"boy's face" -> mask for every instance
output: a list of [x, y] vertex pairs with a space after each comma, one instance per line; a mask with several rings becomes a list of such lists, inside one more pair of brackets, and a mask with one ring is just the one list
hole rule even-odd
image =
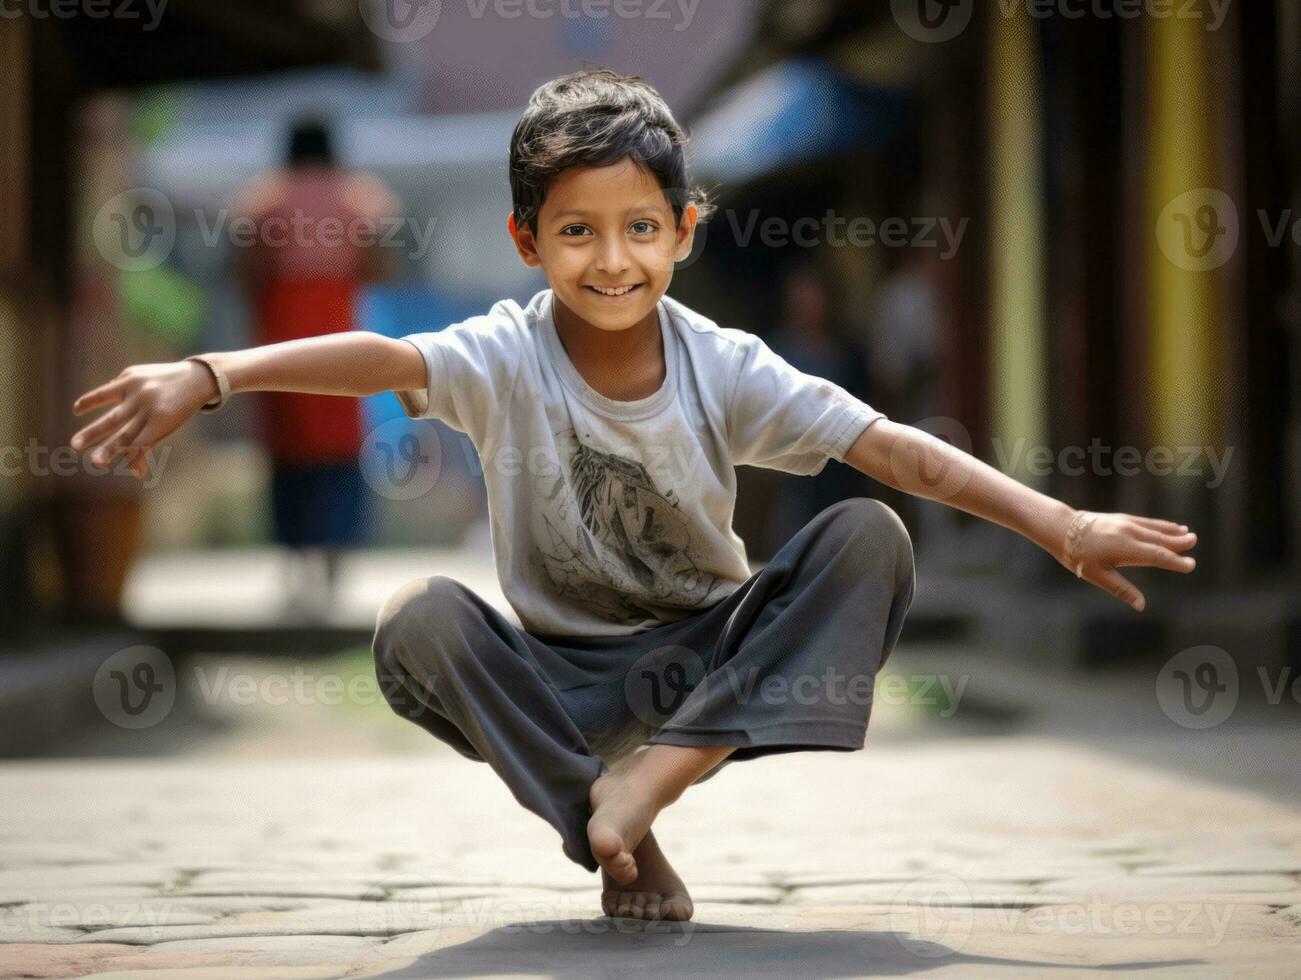
[[626, 330], [649, 316], [671, 282], [674, 262], [689, 256], [697, 217], [695, 206], [688, 206], [677, 225], [668, 198], [653, 175], [627, 158], [607, 167], [571, 169], [554, 179], [538, 216], [536, 235], [528, 227], [517, 227], [512, 216], [509, 226], [523, 261], [531, 267], [541, 267], [558, 301], [591, 326], [608, 331]]

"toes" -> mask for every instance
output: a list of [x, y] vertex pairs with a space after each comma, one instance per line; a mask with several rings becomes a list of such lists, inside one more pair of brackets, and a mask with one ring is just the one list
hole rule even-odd
[[665, 899], [661, 904], [661, 917], [666, 920], [681, 921], [689, 920], [693, 913], [693, 905], [689, 900], [676, 896]]
[[613, 884], [624, 886], [630, 885], [637, 880], [638, 872], [636, 863], [627, 852], [621, 852], [617, 857], [607, 858], [600, 855], [596, 855], [598, 862]]
[[622, 840], [618, 835], [602, 825], [589, 823], [588, 831], [589, 843], [593, 854], [599, 864], [614, 880], [617, 884], [625, 885], [630, 884], [637, 879], [637, 864], [632, 854], [625, 848]]
[[601, 902], [603, 913], [609, 916], [647, 920], [686, 921], [692, 917], [693, 906], [690, 900], [682, 896], [668, 895], [652, 892], [634, 892], [607, 890], [602, 893]]
[[628, 852], [623, 851], [606, 865], [607, 870], [618, 884], [630, 884], [636, 880], [638, 876], [637, 866], [634, 858]]
[[602, 894], [602, 909], [606, 915], [647, 920], [659, 918], [661, 897], [658, 893], [637, 892], [607, 891]]

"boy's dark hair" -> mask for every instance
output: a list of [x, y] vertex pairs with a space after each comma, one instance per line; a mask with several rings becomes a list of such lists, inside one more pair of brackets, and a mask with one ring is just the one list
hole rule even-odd
[[587, 69], [556, 79], [537, 88], [514, 131], [510, 146], [509, 168], [513, 211], [517, 225], [537, 232], [537, 218], [551, 182], [563, 171], [577, 167], [604, 167], [628, 157], [655, 176], [668, 197], [678, 223], [687, 204], [696, 205], [701, 221], [713, 210], [703, 189], [689, 184], [684, 150], [688, 137], [654, 88], [637, 76], [624, 75], [609, 69]]
[[335, 162], [331, 135], [329, 125], [321, 118], [312, 116], [298, 119], [294, 122], [290, 135], [287, 159], [290, 166], [314, 165], [333, 166]]

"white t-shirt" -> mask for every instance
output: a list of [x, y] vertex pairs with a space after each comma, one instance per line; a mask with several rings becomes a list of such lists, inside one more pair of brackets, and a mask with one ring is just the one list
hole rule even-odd
[[728, 596], [751, 576], [744, 543], [731, 527], [736, 489], [734, 465], [748, 464], [812, 476], [843, 455], [867, 426], [884, 416], [830, 381], [800, 372], [750, 332], [720, 326], [666, 296], [659, 303], [667, 376], [658, 392], [633, 402], [609, 399], [588, 386], [570, 360], [554, 327], [551, 290], [543, 290], [524, 309], [511, 299], [496, 303], [489, 312], [438, 331], [405, 336], [425, 357], [428, 389], [396, 393], [409, 417], [439, 419], [471, 438], [483, 465], [495, 562], [504, 594], [526, 631], [541, 636], [628, 635], [701, 612]]

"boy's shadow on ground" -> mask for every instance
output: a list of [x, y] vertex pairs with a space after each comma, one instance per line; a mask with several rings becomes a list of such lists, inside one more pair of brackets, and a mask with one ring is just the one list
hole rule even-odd
[[[824, 980], [869, 975], [897, 976], [958, 965], [980, 968], [984, 972], [1011, 967], [1080, 970], [1080, 965], [965, 954], [946, 945], [888, 931], [854, 930], [790, 931], [704, 923], [645, 922], [604, 916], [592, 919], [560, 919], [525, 922], [499, 927], [469, 940], [421, 955], [412, 965], [372, 976], [388, 978], [429, 978], [509, 975], [514, 976], [592, 977], [647, 973], [716, 977], [806, 977]], [[1123, 963], [1093, 969], [1124, 971], [1197, 964], [1192, 960]]]

